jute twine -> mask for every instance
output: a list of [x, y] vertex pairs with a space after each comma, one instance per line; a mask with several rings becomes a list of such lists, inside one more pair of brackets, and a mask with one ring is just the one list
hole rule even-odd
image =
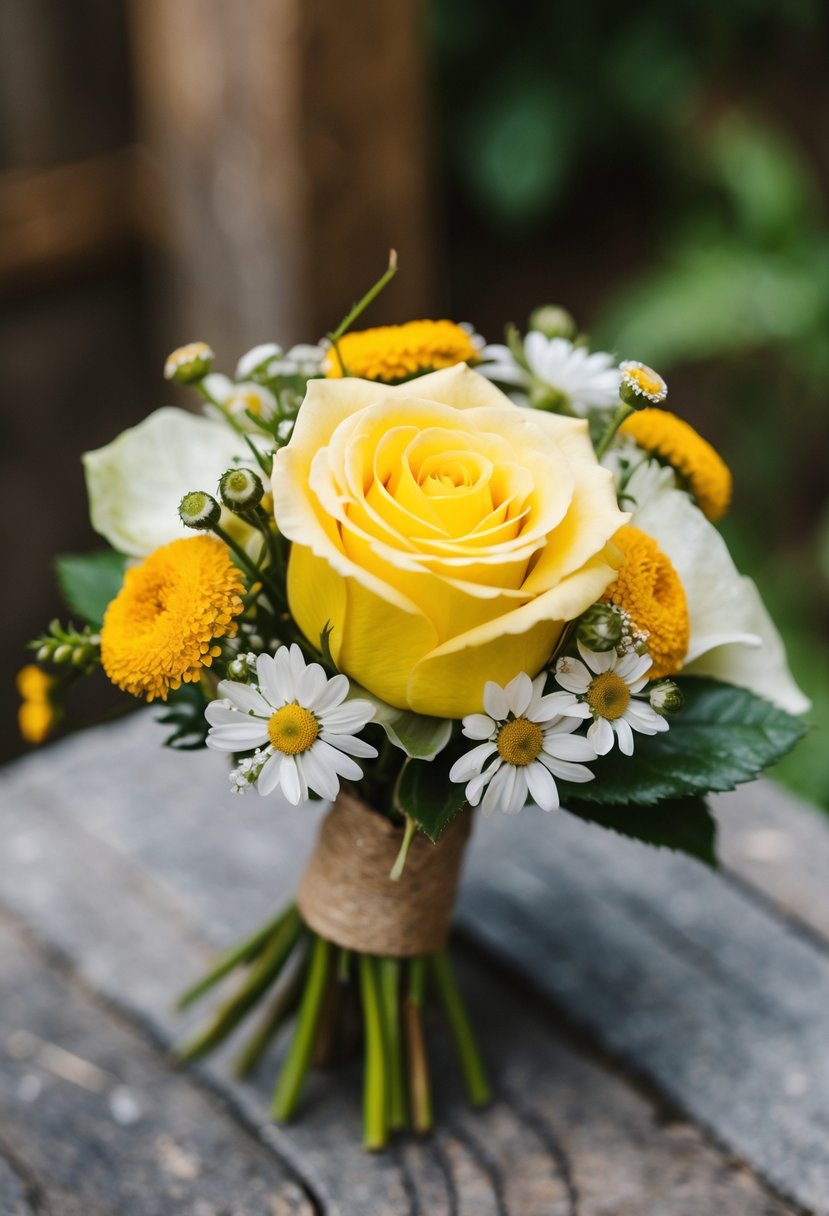
[[434, 845], [420, 831], [412, 841], [403, 874], [397, 882], [388, 878], [402, 842], [402, 829], [394, 827], [389, 820], [350, 795], [341, 793], [322, 825], [316, 847], [299, 886], [296, 903], [303, 918], [314, 931], [342, 947], [365, 953], [393, 957], [411, 957], [441, 949], [449, 932], [461, 862], [471, 827], [471, 815], [467, 809], [458, 814]]

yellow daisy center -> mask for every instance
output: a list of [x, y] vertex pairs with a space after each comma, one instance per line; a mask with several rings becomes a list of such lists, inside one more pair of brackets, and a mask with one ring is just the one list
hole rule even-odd
[[339, 358], [333, 349], [328, 352], [325, 364], [325, 376], [336, 379], [343, 375], [340, 358], [349, 375], [392, 384], [402, 382], [416, 374], [440, 369], [464, 362], [478, 362], [479, 354], [468, 333], [460, 326], [448, 320], [421, 320], [395, 326], [378, 327], [346, 334], [338, 342]]
[[680, 478], [687, 486], [700, 508], [709, 520], [714, 522], [724, 515], [731, 501], [732, 489], [731, 473], [714, 448], [686, 422], [668, 411], [647, 408], [629, 416], [620, 429], [620, 434], [628, 436], [649, 453], [673, 467]]
[[627, 709], [631, 698], [630, 689], [624, 680], [616, 673], [608, 671], [594, 677], [587, 690], [586, 697], [588, 705], [596, 716], [612, 721], [622, 717]]
[[188, 682], [198, 681], [203, 667], [209, 667], [222, 650], [215, 640], [236, 634], [236, 617], [242, 611], [244, 586], [225, 544], [207, 535], [181, 539], [156, 549], [142, 564], [126, 573], [123, 587], [106, 611], [101, 634], [101, 663], [111, 682], [135, 696], [166, 699], [168, 691]]
[[629, 616], [635, 628], [646, 635], [646, 645], [653, 662], [647, 678], [656, 679], [673, 674], [680, 670], [688, 649], [690, 628], [686, 597], [681, 581], [669, 559], [652, 538], [632, 525], [626, 525], [614, 535], [613, 542], [622, 552], [625, 559], [615, 581], [604, 594], [603, 600], [619, 607]]
[[295, 755], [305, 752], [313, 745], [319, 734], [319, 724], [314, 715], [307, 709], [294, 703], [284, 706], [272, 714], [268, 723], [268, 736], [273, 747], [284, 754]]
[[645, 396], [658, 396], [665, 392], [665, 383], [661, 376], [644, 365], [624, 368], [624, 377]]
[[534, 761], [542, 750], [543, 742], [543, 734], [538, 724], [520, 716], [504, 724], [498, 732], [496, 739], [497, 748], [502, 759], [513, 766], [522, 767]]

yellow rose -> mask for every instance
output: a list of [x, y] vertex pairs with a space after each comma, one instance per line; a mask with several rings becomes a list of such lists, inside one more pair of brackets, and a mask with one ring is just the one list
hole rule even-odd
[[618, 510], [612, 476], [597, 464], [585, 422], [518, 407], [483, 377], [462, 364], [395, 387], [354, 378], [311, 381], [289, 444], [277, 453], [273, 474], [274, 505], [279, 528], [292, 543], [288, 572], [289, 606], [302, 632], [316, 645], [327, 622], [331, 623], [330, 649], [340, 669], [392, 706], [453, 719], [481, 709], [485, 682], [505, 683], [522, 670], [534, 676], [548, 660], [564, 625], [597, 599], [615, 576], [620, 557], [607, 541], [629, 517]]

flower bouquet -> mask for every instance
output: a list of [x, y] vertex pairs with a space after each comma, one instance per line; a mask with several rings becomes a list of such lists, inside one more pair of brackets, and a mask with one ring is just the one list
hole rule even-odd
[[714, 524], [730, 503], [731, 477], [721, 458], [687, 423], [665, 409], [666, 384], [646, 365], [593, 352], [562, 308], [537, 309], [524, 336], [511, 327], [504, 345], [488, 345], [468, 327], [432, 320], [357, 331], [352, 326], [396, 270], [393, 258], [385, 274], [322, 344], [289, 349], [268, 343], [244, 354], [232, 378], [215, 372], [207, 344], [185, 345], [166, 361], [166, 378], [194, 387], [204, 406], [200, 415], [166, 407], [84, 459], [92, 523], [112, 548], [90, 557], [59, 559], [58, 571], [77, 624], [54, 624], [33, 644], [39, 666], [23, 670], [21, 726], [32, 740], [44, 736], [71, 681], [98, 669], [133, 698], [162, 702], [169, 747], [215, 749], [231, 757], [230, 790], [298, 804], [320, 799], [332, 804], [293, 903], [220, 959], [180, 1000], [187, 1006], [226, 980], [230, 993], [180, 1057], [194, 1060], [219, 1044], [261, 1003], [260, 1020], [236, 1061], [241, 1075], [255, 1067], [286, 1022], [294, 1027], [274, 1089], [273, 1116], [282, 1121], [294, 1114], [308, 1069], [361, 1040], [365, 1064], [364, 1143], [379, 1150], [397, 1128], [429, 1129], [433, 1117], [423, 1010], [428, 999], [441, 1007], [451, 1029], [470, 1101], [486, 1102], [490, 1086], [445, 948], [460, 867], [475, 812], [516, 814], [530, 801], [714, 863], [714, 827], [704, 796], [751, 779], [796, 743], [808, 704], [789, 674], [781, 641], [752, 582], [739, 575]]

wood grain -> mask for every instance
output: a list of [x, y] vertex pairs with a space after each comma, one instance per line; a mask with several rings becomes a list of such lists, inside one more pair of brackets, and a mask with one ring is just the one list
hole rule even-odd
[[[483, 1113], [466, 1110], [440, 1025], [429, 1024], [441, 1130], [425, 1143], [404, 1137], [389, 1153], [371, 1158], [358, 1149], [360, 1075], [354, 1064], [335, 1075], [313, 1075], [299, 1122], [285, 1129], [268, 1124], [267, 1106], [283, 1039], [279, 1039], [259, 1081], [230, 1083], [226, 1066], [235, 1043], [197, 1072], [175, 1074], [186, 1089], [197, 1075], [224, 1097], [233, 1130], [252, 1129], [320, 1212], [358, 1216], [368, 1213], [578, 1214], [592, 1216], [671, 1212], [671, 1216], [775, 1214], [797, 1210], [765, 1189], [760, 1174], [808, 1211], [825, 1212], [824, 1078], [816, 1045], [828, 1005], [818, 1008], [829, 967], [817, 944], [730, 882], [620, 841], [568, 818], [530, 813], [477, 826], [462, 911], [465, 930], [503, 960], [494, 968], [478, 955], [458, 950], [464, 986], [495, 1074], [496, 1101]], [[151, 751], [159, 736], [147, 713], [72, 741], [8, 769], [0, 778], [0, 825], [7, 863], [0, 867], [0, 903], [39, 940], [58, 952], [96, 998], [108, 1000], [162, 1045], [184, 1035], [193, 1022], [172, 1016], [169, 999], [203, 966], [210, 946], [223, 945], [265, 916], [289, 893], [311, 843], [320, 809], [289, 809], [275, 799], [232, 799], [220, 757]], [[815, 1052], [808, 1095], [778, 1092], [798, 1052]], [[61, 1025], [62, 999], [34, 1000], [37, 1008], [54, 1011], [51, 1039], [74, 1050]], [[515, 980], [513, 960], [533, 979], [531, 988]], [[749, 1164], [714, 1148], [707, 1131]], [[681, 1114], [690, 1109], [707, 1129], [701, 1132]], [[645, 1074], [655, 1087], [643, 1089], [629, 1078]], [[759, 926], [765, 950], [758, 975]], [[117, 1051], [105, 1067], [116, 1073]], [[75, 1053], [96, 1061], [90, 1047]], [[532, 994], [549, 993], [553, 1007]], [[786, 995], [796, 981], [800, 998]]]

